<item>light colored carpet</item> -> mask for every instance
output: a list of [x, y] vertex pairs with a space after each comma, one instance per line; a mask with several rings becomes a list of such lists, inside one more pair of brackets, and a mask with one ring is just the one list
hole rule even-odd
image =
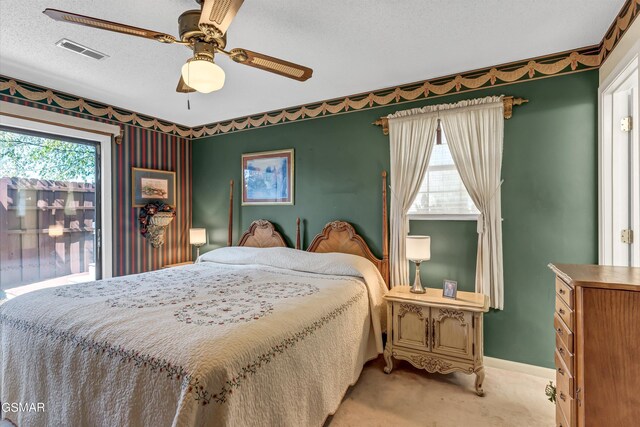
[[398, 427], [457, 427], [461, 426], [478, 427], [528, 427], [540, 426], [549, 427], [555, 425], [555, 406], [547, 400], [544, 392], [548, 379], [486, 366], [484, 385], [485, 397], [475, 395], [474, 386], [475, 376], [456, 373], [447, 375], [433, 374], [413, 368], [408, 362], [395, 361], [394, 369], [390, 375], [383, 374], [384, 360], [380, 357], [366, 365], [358, 382], [349, 390], [335, 415], [327, 420], [325, 427], [391, 426]]
[[[384, 361], [382, 356], [366, 365], [358, 382], [347, 392], [341, 405], [335, 415], [327, 420], [324, 427], [463, 427], [550, 427], [555, 425], [555, 406], [545, 399], [544, 390], [548, 379], [500, 369], [487, 367], [484, 383], [485, 397], [479, 397], [475, 394], [474, 387], [475, 376], [458, 373], [446, 375], [431, 374], [414, 368], [407, 362], [396, 361], [394, 369], [390, 375], [383, 374]], [[14, 427], [11, 423], [1, 419], [0, 427]]]

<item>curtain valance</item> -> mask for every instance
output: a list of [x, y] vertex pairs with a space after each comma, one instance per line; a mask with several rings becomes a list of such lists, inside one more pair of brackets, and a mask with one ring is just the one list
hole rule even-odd
[[488, 97], [465, 100], [454, 103], [432, 105], [419, 108], [398, 111], [385, 117], [391, 120], [399, 120], [411, 118], [422, 115], [440, 117], [446, 114], [455, 114], [462, 111], [468, 111], [491, 108], [503, 108], [503, 96], [488, 96]]

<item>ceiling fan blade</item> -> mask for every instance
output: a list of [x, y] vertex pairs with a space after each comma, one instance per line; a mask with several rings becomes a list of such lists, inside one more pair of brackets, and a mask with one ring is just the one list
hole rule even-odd
[[46, 15], [55, 20], [65, 22], [116, 32], [145, 38], [155, 40], [164, 43], [172, 43], [176, 42], [176, 38], [168, 34], [131, 26], [114, 22], [91, 17], [54, 9], [47, 8], [42, 12]]
[[230, 51], [230, 57], [236, 62], [270, 72], [299, 81], [305, 81], [312, 76], [313, 70], [307, 67], [287, 61], [276, 58], [244, 49], [234, 49]]
[[199, 22], [200, 29], [208, 36], [215, 38], [221, 38], [225, 33], [242, 5], [244, 0], [204, 0], [202, 4], [202, 10]]
[[184, 80], [182, 76], [181, 76], [176, 89], [176, 92], [183, 93], [191, 93], [196, 91], [192, 88], [188, 86], [187, 85]]

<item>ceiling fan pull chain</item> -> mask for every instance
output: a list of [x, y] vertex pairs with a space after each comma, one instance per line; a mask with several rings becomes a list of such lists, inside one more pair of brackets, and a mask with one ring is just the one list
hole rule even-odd
[[[187, 105], [189, 112], [190, 110], [190, 92], [187, 92]], [[191, 81], [190, 76], [190, 66], [187, 71], [188, 73], [188, 80]]]

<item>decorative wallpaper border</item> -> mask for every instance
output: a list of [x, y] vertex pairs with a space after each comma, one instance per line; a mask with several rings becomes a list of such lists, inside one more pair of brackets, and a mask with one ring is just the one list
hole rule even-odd
[[605, 61], [638, 15], [640, 14], [640, 0], [627, 0], [621, 9], [618, 15], [605, 34], [599, 46], [601, 57], [601, 65]]
[[467, 72], [349, 96], [277, 110], [189, 128], [140, 114], [24, 82], [0, 75], [0, 93], [14, 97], [20, 96], [28, 100], [117, 122], [149, 129], [186, 138], [199, 138], [318, 117], [344, 113], [456, 93], [460, 93], [518, 82], [527, 81], [599, 68], [640, 13], [640, 0], [626, 0], [620, 12], [598, 45]]
[[120, 123], [155, 130], [160, 132], [188, 138], [192, 136], [192, 129], [126, 110], [67, 94], [0, 75], [0, 93], [14, 97], [18, 95], [26, 100], [57, 107], [67, 110], [82, 113]]
[[589, 70], [598, 68], [601, 63], [600, 50], [595, 47], [513, 63], [445, 77], [375, 91], [282, 110], [271, 111], [258, 115], [243, 117], [193, 128], [192, 138], [199, 138], [299, 120], [348, 112], [355, 110], [361, 110], [450, 94], [466, 92], [482, 88], [529, 80], [535, 80], [549, 76]]

